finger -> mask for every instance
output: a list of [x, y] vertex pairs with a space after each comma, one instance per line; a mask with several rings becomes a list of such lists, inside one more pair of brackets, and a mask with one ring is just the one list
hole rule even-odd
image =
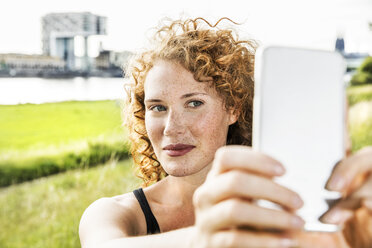
[[300, 229], [304, 227], [304, 222], [300, 217], [285, 211], [262, 208], [254, 204], [236, 199], [229, 199], [216, 205], [199, 215], [200, 224], [207, 230], [220, 230], [235, 227], [245, 226], [260, 229], [274, 229], [281, 230]]
[[297, 209], [303, 206], [303, 202], [298, 194], [274, 182], [270, 179], [251, 174], [240, 172], [242, 171], [230, 171], [220, 175], [205, 184], [196, 191], [194, 195], [195, 199], [195, 204], [199, 207], [207, 207], [229, 198], [256, 199], [262, 199], [270, 201], [290, 209]]
[[321, 222], [331, 224], [340, 225], [344, 223], [350, 219], [353, 215], [353, 211], [349, 209], [333, 209], [331, 210], [330, 210], [320, 218]]
[[360, 181], [364, 179], [357, 177], [363, 175], [372, 170], [372, 146], [364, 148], [354, 155], [343, 160], [336, 166], [331, 176], [326, 185], [327, 189], [335, 191], [344, 192], [350, 185], [354, 180]]
[[361, 186], [354, 192], [348, 197], [352, 198], [362, 198], [360, 199], [368, 198], [372, 198], [372, 175], [371, 175], [367, 177], [367, 178]]
[[354, 214], [352, 218], [345, 223], [342, 231], [345, 238], [350, 245], [350, 247], [367, 248], [372, 247], [372, 220], [371, 215], [368, 209], [362, 207], [357, 209]]
[[322, 222], [331, 224], [335, 224], [339, 225], [344, 223], [352, 217], [355, 209], [358, 209], [361, 205], [361, 199], [357, 198], [350, 198], [339, 201], [338, 203], [337, 203], [329, 210], [323, 215], [319, 218]]
[[[359, 208], [363, 205], [372, 210], [372, 203], [369, 201], [372, 201], [372, 176], [370, 176], [362, 186], [357, 190], [345, 199], [343, 199], [338, 202], [325, 214], [320, 218], [322, 222], [333, 224], [340, 224], [344, 223], [352, 217], [355, 210]], [[367, 207], [370, 206], [371, 208]]]
[[363, 203], [363, 207], [364, 206], [370, 211], [372, 211], [372, 198], [367, 198], [369, 199], [364, 199], [362, 205]]
[[340, 232], [335, 232], [331, 233], [325, 232], [300, 232], [297, 237], [298, 245], [298, 247], [305, 248], [315, 248], [313, 247], [320, 248], [349, 248]]
[[214, 161], [212, 169], [214, 175], [222, 173], [229, 170], [234, 169], [246, 170], [255, 173], [270, 177], [283, 175], [285, 172], [283, 165], [278, 161], [268, 156], [252, 150], [250, 147], [244, 146], [226, 146], [217, 150]]
[[296, 240], [284, 235], [271, 233], [245, 231], [236, 229], [238, 230], [222, 231], [218, 232], [214, 234], [211, 240], [209, 247], [231, 247], [238, 248], [242, 247], [260, 248], [297, 247], [298, 242]]

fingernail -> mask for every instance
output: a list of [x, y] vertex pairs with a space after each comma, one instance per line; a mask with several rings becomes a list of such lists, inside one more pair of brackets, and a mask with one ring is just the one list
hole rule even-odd
[[332, 224], [338, 223], [341, 219], [341, 215], [340, 211], [335, 210], [333, 211], [332, 211], [325, 216], [325, 221]]
[[295, 208], [299, 208], [303, 206], [304, 202], [302, 200], [299, 196], [295, 196], [294, 198], [293, 196], [292, 202], [294, 203], [292, 203]]
[[342, 190], [345, 185], [345, 181], [342, 177], [338, 176], [335, 176], [329, 183], [328, 187], [330, 190], [334, 190], [337, 191]]
[[284, 238], [285, 239], [281, 239], [280, 244], [281, 247], [296, 247], [297, 245], [297, 241], [292, 239]]
[[296, 228], [301, 228], [303, 227], [305, 223], [304, 220], [303, 221], [300, 217], [296, 216], [293, 216], [291, 222], [292, 226]]
[[285, 170], [280, 164], [279, 166], [278, 164], [274, 166], [274, 172], [275, 174], [280, 176], [281, 174], [282, 176], [285, 172]]

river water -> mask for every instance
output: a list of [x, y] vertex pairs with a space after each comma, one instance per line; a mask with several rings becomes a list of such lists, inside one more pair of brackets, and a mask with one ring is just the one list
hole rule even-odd
[[105, 100], [112, 99], [123, 99], [125, 96], [124, 85], [125, 79], [121, 78], [82, 78], [60, 79], [28, 78], [0, 78], [0, 105], [12, 105], [29, 103], [40, 104], [40, 103], [68, 101], [72, 100], [81, 101]]

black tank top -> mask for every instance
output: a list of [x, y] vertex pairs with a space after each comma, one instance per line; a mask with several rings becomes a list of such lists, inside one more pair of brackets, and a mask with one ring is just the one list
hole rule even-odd
[[140, 188], [133, 191], [133, 192], [135, 196], [138, 201], [143, 212], [146, 220], [147, 230], [147, 234], [153, 234], [160, 233], [160, 229], [157, 221], [151, 210], [142, 188]]

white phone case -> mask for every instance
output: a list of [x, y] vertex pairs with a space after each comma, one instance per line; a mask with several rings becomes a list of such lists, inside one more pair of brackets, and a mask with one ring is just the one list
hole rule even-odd
[[274, 180], [299, 193], [305, 203], [304, 207], [297, 212], [306, 222], [305, 229], [317, 231], [337, 231], [337, 226], [323, 224], [317, 219], [329, 208], [325, 200], [339, 197], [339, 194], [324, 189], [325, 184], [335, 164], [344, 157], [345, 105], [345, 97], [343, 77], [345, 70], [345, 62], [340, 54], [333, 52], [321, 51], [297, 48], [279, 47], [264, 47], [257, 50], [255, 69], [255, 88], [253, 122], [253, 148], [271, 156], [283, 163], [286, 169], [286, 174]]

